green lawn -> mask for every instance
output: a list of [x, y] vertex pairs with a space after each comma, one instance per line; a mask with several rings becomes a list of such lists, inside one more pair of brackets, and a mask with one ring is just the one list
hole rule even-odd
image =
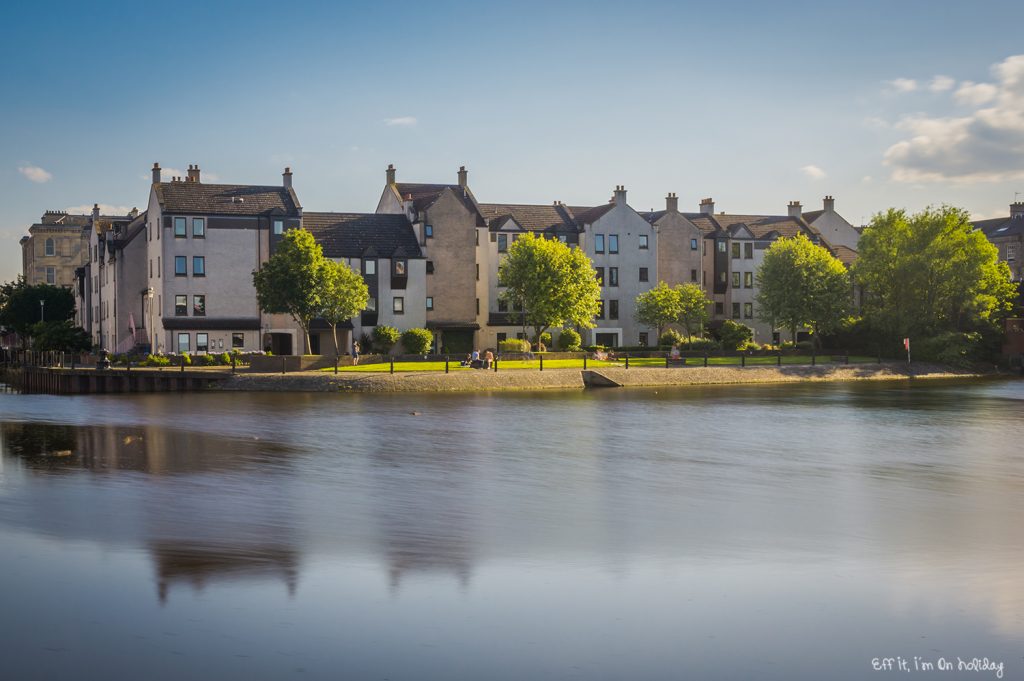
[[[394, 363], [395, 372], [424, 371], [444, 371], [445, 365], [444, 361], [403, 361]], [[539, 370], [541, 361], [537, 360], [517, 360], [499, 361], [498, 366], [499, 370]], [[338, 372], [390, 372], [390, 363], [377, 363], [338, 367]], [[544, 361], [544, 369], [583, 369], [583, 359], [554, 359]], [[664, 367], [665, 359], [660, 358], [630, 358], [630, 367]], [[741, 362], [740, 357], [709, 357], [708, 366], [739, 366]], [[587, 368], [625, 367], [625, 360], [613, 361], [604, 361], [587, 359]], [[746, 365], [751, 366], [775, 366], [777, 361], [775, 356], [767, 357], [747, 357]], [[785, 365], [810, 365], [811, 356], [784, 356], [781, 361]], [[850, 363], [875, 363], [877, 358], [856, 356], [850, 356]], [[458, 362], [452, 361], [449, 365], [449, 371], [470, 371], [469, 367], [461, 367]], [[687, 358], [688, 365], [703, 366], [703, 358]], [[824, 355], [818, 357], [818, 364], [827, 364], [830, 356]], [[334, 372], [333, 366], [320, 370], [327, 372]]]

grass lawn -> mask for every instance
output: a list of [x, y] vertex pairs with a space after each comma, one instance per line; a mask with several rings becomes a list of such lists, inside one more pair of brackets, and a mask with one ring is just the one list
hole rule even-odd
[[[444, 371], [445, 365], [444, 361], [403, 361], [394, 363], [395, 372], [424, 371]], [[508, 360], [498, 362], [498, 370], [539, 370], [540, 360]], [[338, 372], [390, 372], [390, 363], [377, 363], [338, 367]], [[583, 359], [554, 359], [544, 361], [544, 369], [583, 369]], [[630, 367], [664, 367], [665, 362], [664, 358], [630, 358]], [[708, 366], [740, 366], [740, 357], [709, 357]], [[746, 365], [751, 366], [775, 366], [777, 361], [775, 356], [747, 357]], [[625, 367], [625, 360], [606, 361], [587, 359], [587, 368]], [[807, 356], [783, 356], [782, 361], [783, 365], [810, 365], [812, 356]], [[875, 363], [877, 358], [854, 356], [850, 356], [850, 363]], [[463, 367], [453, 360], [449, 365], [449, 371], [470, 371], [469, 367]], [[703, 366], [703, 358], [687, 358], [688, 363], [697, 366]], [[830, 355], [818, 356], [818, 364], [829, 364]], [[333, 366], [320, 370], [326, 372], [334, 372]]]

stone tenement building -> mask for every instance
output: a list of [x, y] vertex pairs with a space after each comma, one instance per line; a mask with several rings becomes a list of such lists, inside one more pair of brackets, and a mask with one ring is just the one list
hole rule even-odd
[[74, 284], [75, 269], [85, 263], [87, 256], [88, 232], [93, 220], [92, 215], [76, 215], [65, 212], [47, 210], [38, 222], [28, 228], [29, 235], [21, 238], [24, 278], [29, 285], [48, 284], [70, 287]]

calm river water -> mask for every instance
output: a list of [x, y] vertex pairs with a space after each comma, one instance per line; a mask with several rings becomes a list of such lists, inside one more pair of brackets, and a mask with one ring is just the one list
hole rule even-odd
[[954, 671], [914, 672], [914, 678], [998, 678], [996, 671], [957, 671], [958, 659], [1002, 662], [1004, 678], [1024, 678], [1024, 381], [721, 387], [538, 394], [392, 395], [219, 394], [63, 397], [0, 394], [0, 678], [25, 679], [875, 679], [908, 674], [872, 670], [872, 658], [903, 657], [909, 664], [951, 662]]

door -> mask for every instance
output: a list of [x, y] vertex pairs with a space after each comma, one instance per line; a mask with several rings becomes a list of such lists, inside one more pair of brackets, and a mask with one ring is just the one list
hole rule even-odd
[[271, 333], [271, 352], [275, 355], [292, 355], [292, 338], [291, 334], [285, 333]]
[[596, 333], [596, 345], [601, 345], [607, 347], [618, 347], [618, 333]]

